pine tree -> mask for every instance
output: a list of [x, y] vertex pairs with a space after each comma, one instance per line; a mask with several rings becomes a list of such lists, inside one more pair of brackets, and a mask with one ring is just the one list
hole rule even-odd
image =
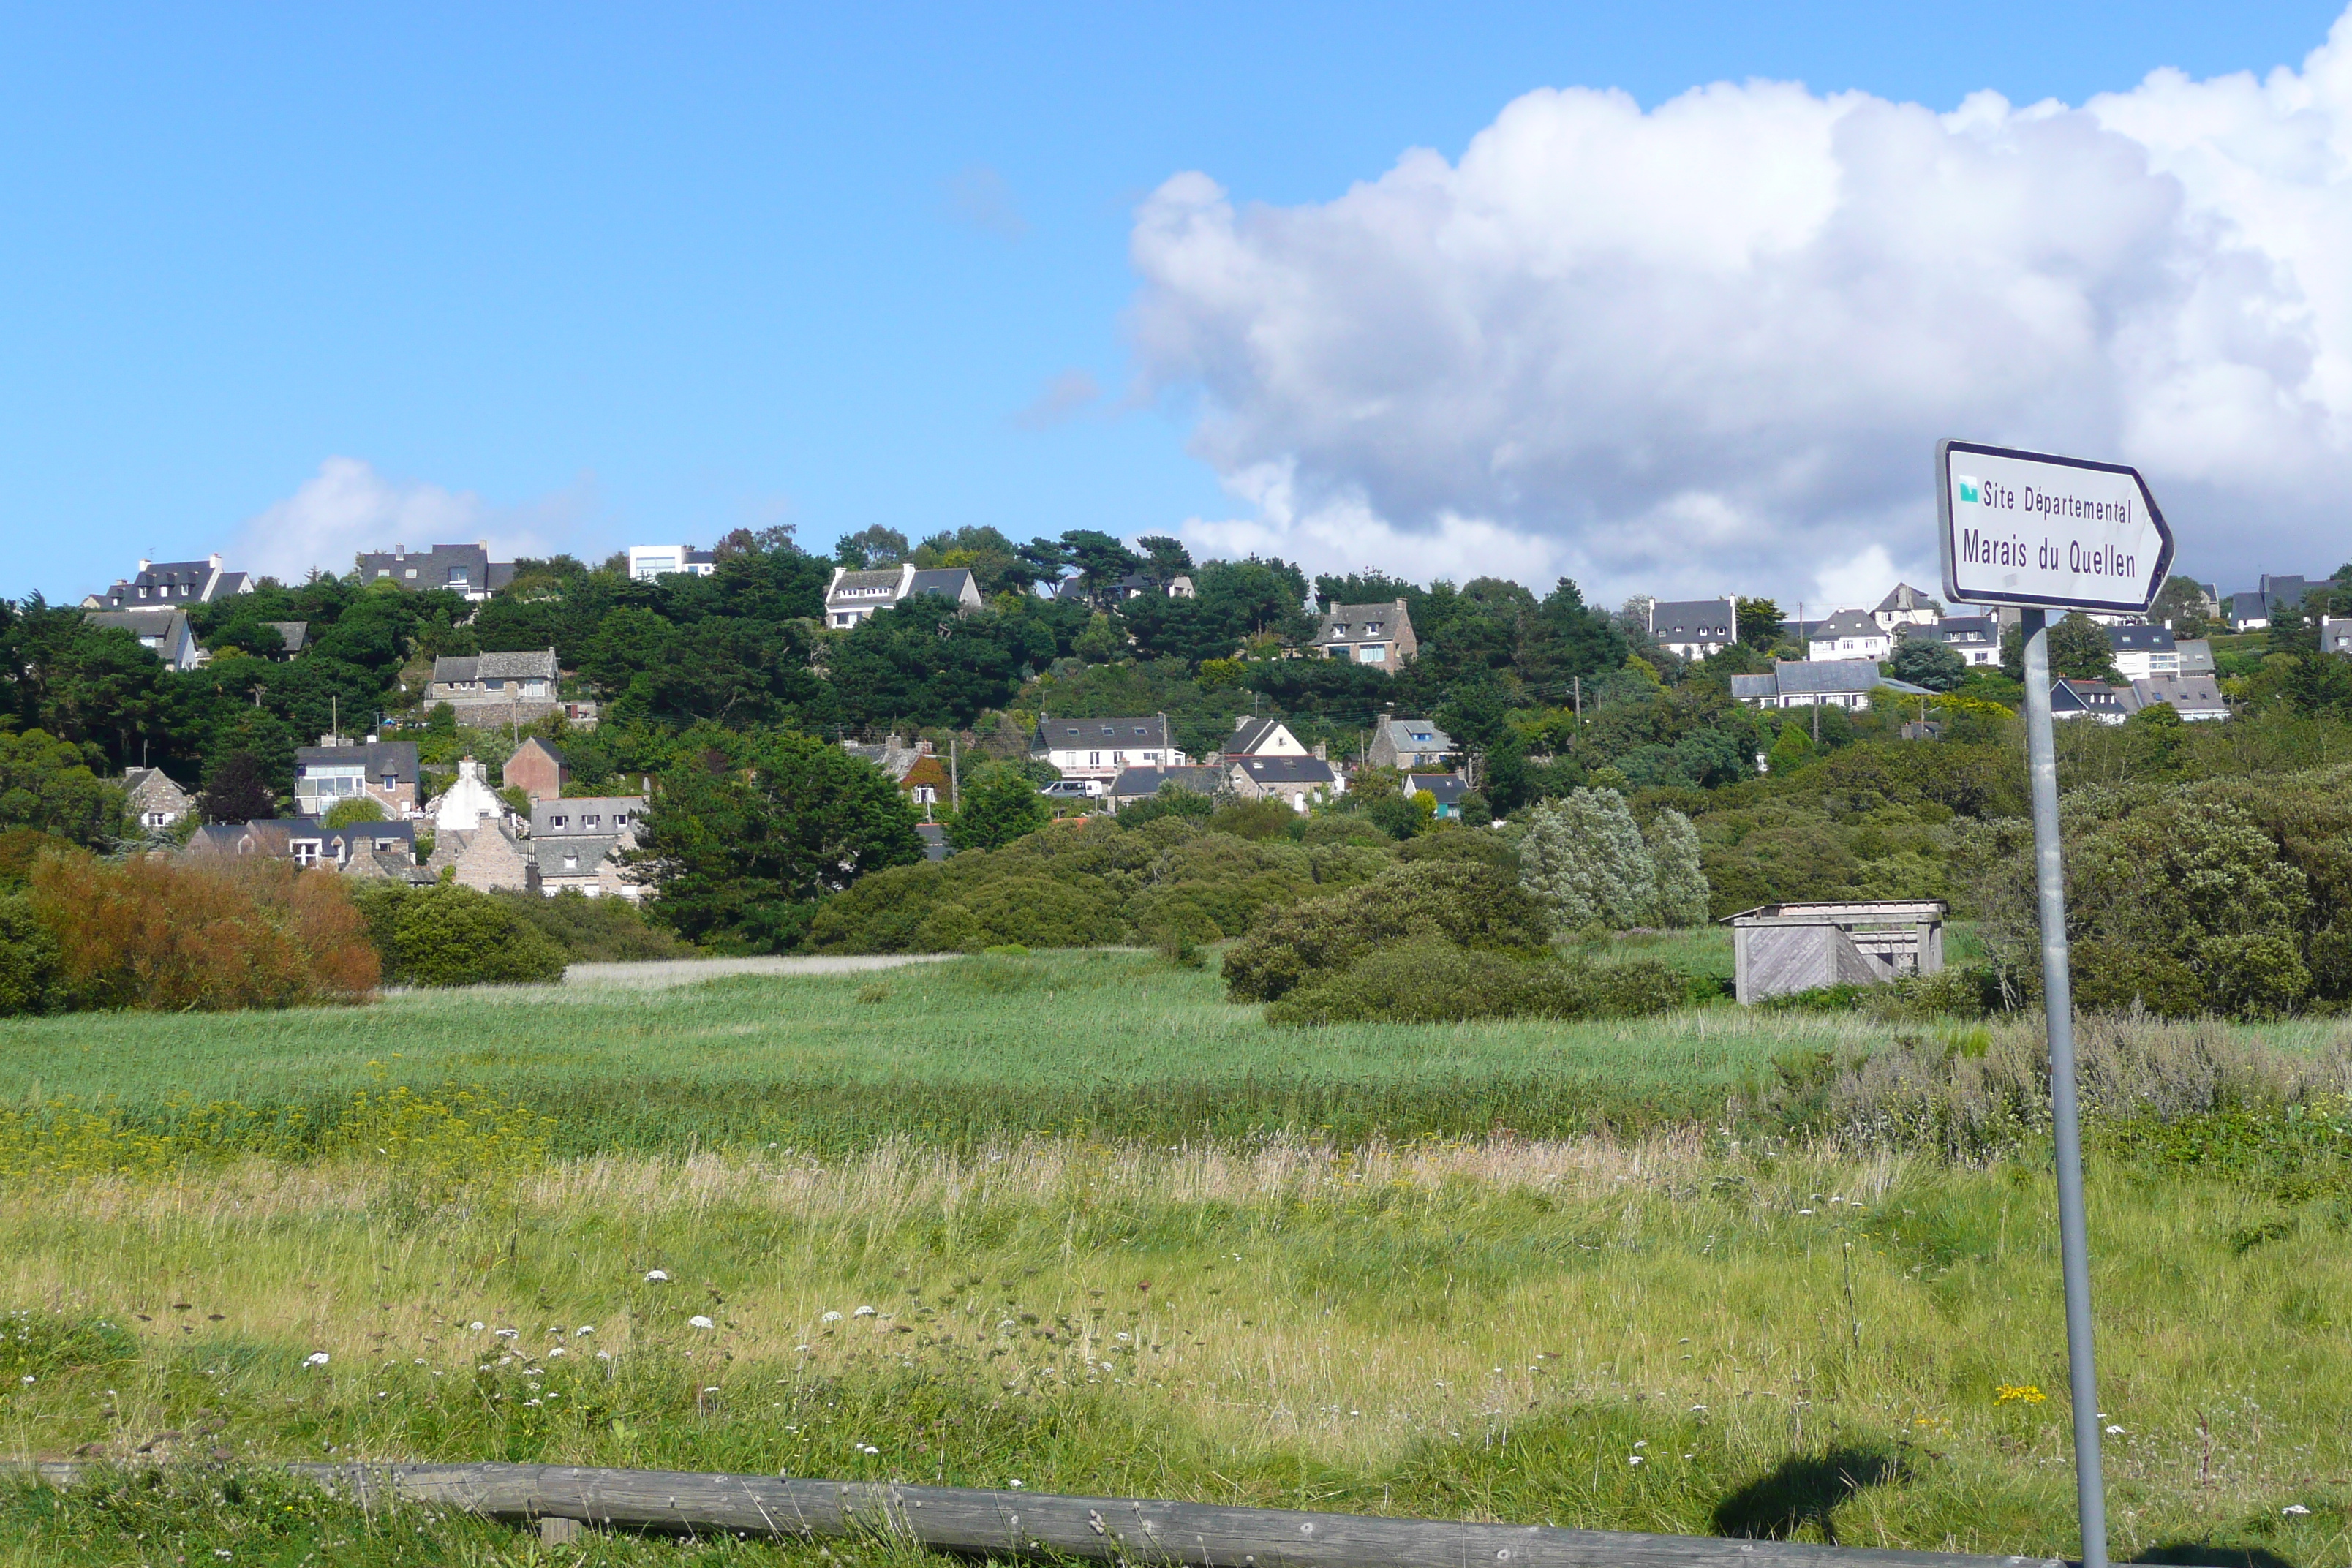
[[1534, 809], [1519, 850], [1522, 885], [1546, 903], [1560, 926], [1572, 928], [1596, 921], [1622, 930], [1651, 920], [1658, 901], [1656, 867], [1622, 796], [1612, 790], [1579, 789]]
[[1705, 924], [1709, 915], [1710, 889], [1701, 866], [1700, 840], [1691, 821], [1677, 810], [1664, 809], [1658, 814], [1646, 836], [1654, 868], [1657, 894], [1655, 918], [1659, 926], [1684, 927]]

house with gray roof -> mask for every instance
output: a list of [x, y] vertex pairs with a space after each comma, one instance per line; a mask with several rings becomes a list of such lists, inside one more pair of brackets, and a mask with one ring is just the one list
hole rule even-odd
[[197, 668], [207, 660], [194, 634], [184, 611], [177, 608], [159, 607], [142, 609], [85, 611], [85, 620], [89, 626], [127, 630], [142, 646], [156, 655], [170, 668], [184, 672]]
[[2211, 673], [2179, 674], [2135, 679], [2129, 684], [2130, 695], [2125, 705], [2131, 713], [2158, 705], [2169, 705], [2185, 722], [2210, 722], [2225, 721], [2231, 716], [2228, 703], [2219, 690], [2217, 679]]
[[2152, 676], [2172, 676], [2179, 674], [2179, 656], [2177, 639], [2168, 626], [2146, 625], [2124, 625], [2106, 627], [2114, 668], [2127, 680]]
[[[2177, 640], [2176, 649], [2179, 661], [2179, 673], [2185, 676], [2216, 674], [2216, 668], [2210, 640], [2203, 638]], [[2352, 629], [2352, 622], [2347, 622], [2347, 629]]]
[[1431, 795], [1434, 803], [1434, 816], [1440, 820], [1457, 820], [1461, 815], [1461, 802], [1472, 791], [1468, 781], [1459, 773], [1447, 772], [1435, 773], [1410, 773], [1403, 781], [1402, 793], [1408, 799], [1417, 794], [1425, 792]]
[[555, 649], [436, 657], [425, 700], [427, 706], [447, 703], [464, 723], [528, 722], [561, 707], [560, 675]]
[[2270, 603], [2261, 592], [2242, 592], [2230, 595], [2224, 607], [2228, 623], [2233, 631], [2244, 632], [2268, 629], [2270, 623]]
[[1042, 712], [1028, 752], [1032, 760], [1050, 763], [1064, 778], [1092, 779], [1108, 785], [1130, 767], [1186, 767], [1192, 760], [1175, 746], [1168, 715], [1076, 718], [1055, 718]]
[[1763, 710], [1831, 705], [1854, 710], [1868, 707], [1874, 692], [1884, 689], [1908, 696], [1934, 696], [1927, 689], [1883, 675], [1875, 659], [1812, 659], [1802, 661], [1776, 660], [1771, 673], [1732, 676], [1732, 696], [1745, 705]]
[[2134, 710], [2131, 700], [2134, 692], [2129, 686], [2113, 687], [2097, 680], [2055, 679], [2051, 685], [2051, 704], [2053, 720], [2088, 720], [2105, 725], [2120, 725]]
[[82, 608], [97, 610], [127, 610], [150, 609], [211, 602], [254, 590], [249, 574], [225, 571], [221, 554], [214, 553], [207, 560], [167, 563], [139, 559], [136, 572], [130, 579], [119, 580], [106, 590], [84, 596]]
[[1281, 799], [1304, 814], [1317, 802], [1342, 794], [1344, 786], [1327, 761], [1310, 756], [1249, 755], [1227, 758], [1223, 772], [1233, 793], [1244, 799]]
[[1864, 659], [1880, 662], [1891, 657], [1895, 634], [1872, 616], [1856, 609], [1846, 609], [1836, 612], [1814, 628], [1807, 643], [1809, 659], [1826, 661]]
[[282, 657], [289, 658], [299, 655], [308, 644], [308, 622], [301, 620], [264, 622], [280, 636], [283, 646], [281, 651]]
[[157, 768], [142, 766], [126, 768], [122, 782], [128, 808], [143, 830], [152, 834], [172, 827], [184, 818], [193, 808], [193, 797], [184, 789]]
[[1388, 718], [1378, 722], [1365, 759], [1371, 765], [1404, 771], [1442, 768], [1458, 750], [1453, 739], [1431, 720], [1412, 718]]
[[1417, 655], [1418, 641], [1403, 598], [1381, 605], [1333, 605], [1326, 610], [1310, 646], [1312, 651], [1323, 657], [1393, 669]]
[[1320, 750], [1312, 751], [1298, 741], [1280, 719], [1241, 715], [1234, 720], [1234, 730], [1218, 751], [1223, 757], [1258, 756], [1299, 756], [1320, 755]]
[[514, 563], [491, 562], [487, 540], [469, 543], [436, 544], [425, 552], [408, 552], [402, 544], [391, 552], [362, 552], [356, 557], [357, 572], [364, 584], [386, 581], [411, 591], [443, 590], [456, 593], [471, 602], [481, 602], [513, 581]]
[[1873, 612], [1872, 617], [1882, 628], [1894, 635], [1899, 635], [1900, 628], [1906, 626], [1931, 626], [1943, 617], [1940, 604], [1924, 592], [1906, 584], [1898, 584]]
[[415, 816], [420, 808], [419, 748], [414, 742], [382, 742], [371, 737], [362, 743], [334, 736], [323, 736], [320, 745], [296, 749], [295, 797], [299, 813], [323, 816], [344, 799], [372, 798], [394, 819]]
[[1218, 767], [1179, 765], [1173, 766], [1132, 766], [1121, 770], [1107, 789], [1106, 803], [1111, 810], [1158, 795], [1163, 788], [1172, 788], [1212, 798], [1227, 789], [1229, 781]]
[[878, 570], [858, 571], [836, 565], [825, 595], [825, 626], [838, 630], [855, 627], [880, 610], [896, 607], [902, 601], [920, 595], [936, 595], [954, 601], [960, 615], [981, 609], [983, 602], [972, 573], [966, 567], [920, 569], [908, 563]]
[[1728, 596], [1706, 601], [1649, 601], [1647, 629], [1653, 640], [1685, 660], [1702, 660], [1738, 641], [1737, 605], [1733, 597]]

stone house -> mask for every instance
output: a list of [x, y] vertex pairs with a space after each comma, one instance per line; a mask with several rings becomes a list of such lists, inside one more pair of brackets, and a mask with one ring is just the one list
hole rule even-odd
[[1228, 758], [1223, 771], [1229, 789], [1241, 799], [1280, 799], [1303, 815], [1317, 802], [1338, 795], [1342, 787], [1328, 763], [1312, 756], [1252, 755]]
[[416, 743], [408, 742], [381, 742], [371, 736], [362, 743], [327, 734], [318, 746], [297, 748], [295, 794], [299, 813], [323, 817], [341, 800], [360, 798], [373, 799], [395, 819], [416, 816], [419, 809], [419, 754]]
[[1423, 719], [1394, 718], [1381, 720], [1376, 728], [1366, 759], [1370, 765], [1404, 771], [1442, 766], [1457, 749], [1452, 738], [1431, 721]]
[[1385, 604], [1355, 605], [1335, 605], [1326, 611], [1310, 647], [1324, 657], [1393, 668], [1417, 655], [1418, 644], [1403, 598]]
[[168, 829], [184, 818], [193, 808], [193, 797], [159, 769], [151, 767], [127, 768], [122, 781], [128, 807], [142, 830], [152, 833]]

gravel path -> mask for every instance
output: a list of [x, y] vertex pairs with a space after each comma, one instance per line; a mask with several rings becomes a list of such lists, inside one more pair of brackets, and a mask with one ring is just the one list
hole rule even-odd
[[913, 963], [938, 962], [959, 954], [919, 954], [776, 956], [575, 963], [566, 968], [565, 984], [653, 988], [679, 985], [737, 973], [799, 975], [836, 974], [888, 969]]

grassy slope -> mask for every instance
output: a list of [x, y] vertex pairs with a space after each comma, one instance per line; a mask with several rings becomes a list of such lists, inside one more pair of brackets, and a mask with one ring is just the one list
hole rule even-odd
[[[1538, 1134], [1580, 1130], [1600, 1116], [1642, 1125], [1717, 1114], [1743, 1083], [1768, 1076], [1770, 1057], [1796, 1046], [1858, 1046], [1885, 1039], [1885, 1029], [1849, 1018], [1748, 1016], [1728, 1006], [1622, 1023], [1335, 1027], [1306, 1033], [1265, 1026], [1256, 1008], [1227, 1005], [1214, 974], [1131, 953], [1051, 953], [1024, 959], [976, 958], [871, 975], [794, 978], [737, 976], [666, 991], [569, 987], [404, 994], [370, 1008], [222, 1016], [88, 1015], [0, 1025], [0, 1100], [40, 1097], [116, 1101], [135, 1119], [154, 1120], [174, 1100], [329, 1108], [384, 1083], [474, 1086], [510, 1095], [559, 1118], [558, 1147], [572, 1151], [772, 1141], [797, 1147], [854, 1146], [892, 1130], [962, 1144], [1009, 1131], [1088, 1130], [1125, 1137], [1244, 1136], [1269, 1127], [1327, 1128], [1340, 1137], [1481, 1132], [1499, 1124]], [[1719, 959], [1705, 942], [1665, 939], [1693, 968]]]

